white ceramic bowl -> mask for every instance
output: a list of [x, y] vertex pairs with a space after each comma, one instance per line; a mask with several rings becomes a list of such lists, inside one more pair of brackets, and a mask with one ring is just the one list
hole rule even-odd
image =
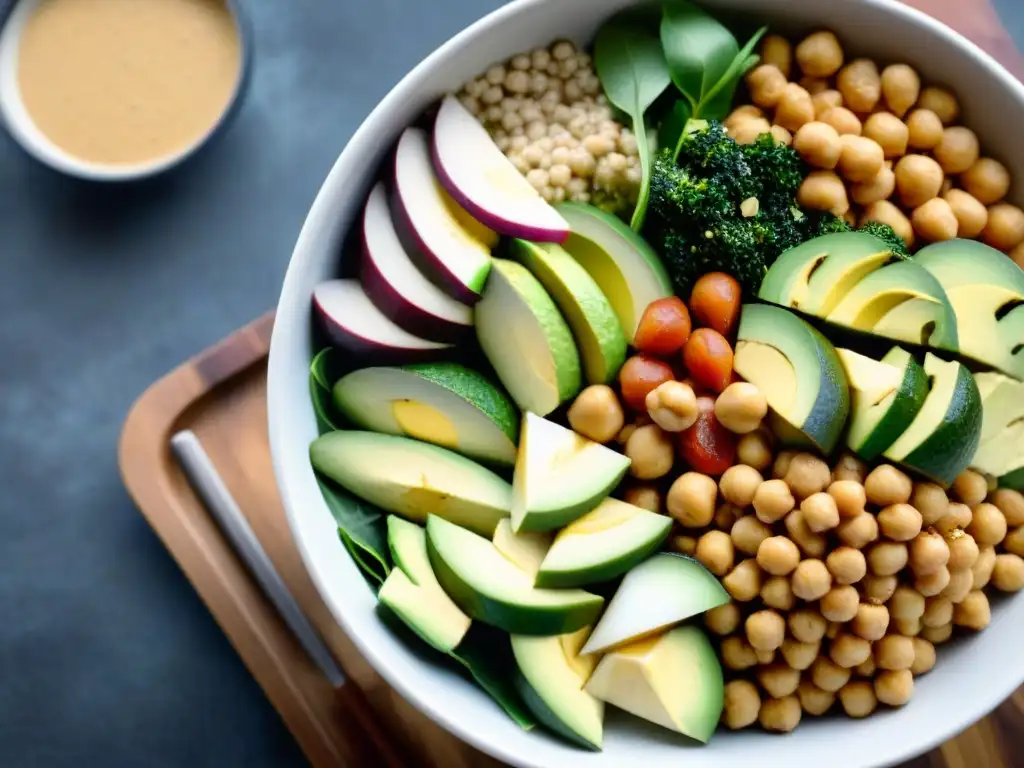
[[[1024, 681], [1024, 654], [1020, 650], [1019, 628], [1024, 625], [1024, 599], [1010, 599], [995, 606], [991, 627], [970, 639], [940, 648], [937, 668], [917, 680], [913, 700], [901, 710], [880, 711], [866, 720], [806, 718], [792, 735], [771, 735], [756, 730], [717, 734], [706, 747], [692, 746], [680, 737], [609, 708], [603, 752], [588, 754], [538, 730], [524, 733], [479, 690], [456, 675], [433, 664], [393, 634], [374, 613], [375, 597], [341, 544], [308, 462], [307, 446], [318, 434], [306, 386], [311, 355], [311, 292], [318, 281], [334, 276], [341, 239], [362, 205], [378, 165], [402, 128], [433, 100], [495, 62], [563, 36], [585, 44], [609, 13], [632, 4], [630, 0], [515, 0], [455, 36], [405, 76], [367, 118], [334, 165], [313, 204], [297, 242], [283, 286], [270, 353], [268, 407], [273, 464], [294, 537], [318, 589], [336, 620], [386, 681], [439, 724], [481, 750], [513, 765], [558, 768], [567, 766], [685, 765], [689, 768], [824, 765], [834, 768], [864, 768], [896, 764], [934, 747], [987, 714]], [[825, 5], [818, 0], [704, 0], [719, 11], [752, 11], [778, 29], [796, 34], [825, 24], [839, 33], [848, 54], [864, 54], [879, 62], [904, 61], [915, 66], [928, 81], [947, 83], [961, 98], [964, 122], [978, 133], [985, 152], [1005, 161], [1016, 179], [1024, 176], [1024, 153], [1019, 152], [1019, 131], [1024, 122], [1024, 87], [980, 49], [929, 17], [890, 0], [839, 0]]]

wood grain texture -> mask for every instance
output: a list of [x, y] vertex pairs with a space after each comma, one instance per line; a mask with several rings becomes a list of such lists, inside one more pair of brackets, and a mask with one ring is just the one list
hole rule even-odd
[[[187, 362], [150, 387], [134, 405], [125, 422], [118, 450], [123, 481], [147, 520], [164, 542], [288, 727], [314, 767], [381, 765], [380, 757], [352, 721], [352, 707], [369, 706], [387, 732], [422, 765], [455, 768], [500, 765], [438, 727], [398, 695], [373, 671], [337, 626], [318, 595], [294, 545], [274, 483], [266, 432], [265, 367], [273, 316], [268, 314]], [[340, 696], [307, 657], [248, 574], [194, 494], [173, 459], [168, 442], [174, 431], [188, 427], [196, 433], [281, 575], [352, 679]], [[937, 749], [904, 764], [904, 768], [1024, 768], [1024, 688], [998, 707], [990, 716]], [[907, 3], [934, 15], [983, 47], [1019, 77], [1024, 73], [1021, 58], [987, 0], [911, 0]]]

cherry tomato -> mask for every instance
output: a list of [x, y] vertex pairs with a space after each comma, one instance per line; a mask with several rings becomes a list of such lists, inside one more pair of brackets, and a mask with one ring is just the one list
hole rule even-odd
[[632, 408], [636, 411], [645, 411], [645, 399], [647, 394], [666, 381], [674, 380], [675, 376], [671, 366], [664, 362], [644, 355], [635, 355], [626, 360], [619, 373], [619, 382], [623, 399]]
[[712, 476], [719, 476], [735, 462], [738, 437], [721, 425], [714, 413], [714, 400], [709, 397], [699, 397], [698, 402], [699, 415], [696, 422], [689, 428], [680, 433], [679, 440], [680, 456], [693, 470]]
[[739, 283], [730, 275], [720, 272], [713, 272], [704, 275], [696, 281], [691, 293], [689, 308], [698, 325], [710, 328], [727, 337], [731, 337], [739, 315], [741, 300], [741, 289]]
[[674, 295], [651, 302], [644, 311], [633, 341], [633, 346], [642, 353], [667, 356], [678, 352], [689, 338], [691, 329], [690, 314], [683, 300]]
[[732, 380], [733, 368], [733, 351], [729, 343], [723, 335], [709, 327], [694, 330], [683, 350], [683, 359], [690, 376], [700, 385], [715, 392], [722, 392]]

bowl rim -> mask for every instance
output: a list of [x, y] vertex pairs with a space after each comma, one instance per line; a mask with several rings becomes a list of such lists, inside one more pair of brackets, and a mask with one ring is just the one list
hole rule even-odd
[[[535, 765], [467, 726], [436, 696], [421, 696], [405, 681], [389, 652], [382, 652], [354, 631], [336, 587], [326, 581], [298, 528], [298, 519], [314, 512], [297, 504], [298, 487], [311, 481], [291, 471], [284, 454], [293, 447], [282, 444], [287, 409], [275, 408], [276, 403], [293, 395], [284, 368], [284, 333], [276, 323], [270, 346], [268, 369], [268, 427], [272, 464], [291, 532], [308, 572], [331, 615], [373, 669], [406, 700], [444, 730], [482, 752], [512, 765], [531, 767]], [[558, 0], [512, 0], [459, 30], [407, 72], [364, 118], [344, 146], [322, 182], [299, 231], [280, 291], [277, 317], [288, 323], [310, 322], [309, 297], [299, 296], [293, 285], [300, 280], [299, 271], [315, 250], [311, 243], [317, 236], [313, 224], [326, 206], [336, 207], [336, 201], [328, 203], [323, 193], [336, 177], [345, 175], [347, 167], [402, 102], [410, 98], [435, 67], [480, 34], [530, 10]], [[987, 51], [940, 20], [898, 0], [842, 0], [879, 9], [927, 31], [977, 60], [990, 76], [1015, 95], [1024, 105], [1024, 84]], [[922, 738], [902, 740], [882, 759], [863, 765], [875, 768], [894, 766], [930, 751], [988, 714], [1011, 695], [1024, 678], [1024, 667], [1018, 675], [1006, 675], [985, 684], [989, 693], [982, 714], [973, 709], [969, 717], [956, 708], [942, 728], [924, 734]], [[645, 0], [633, 0], [633, 4], [642, 5]], [[324, 503], [323, 514], [330, 514]]]

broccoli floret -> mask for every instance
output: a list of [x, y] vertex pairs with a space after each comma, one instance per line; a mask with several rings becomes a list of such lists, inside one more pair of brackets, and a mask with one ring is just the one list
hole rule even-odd
[[896, 234], [892, 227], [886, 224], [879, 222], [868, 222], [858, 228], [858, 231], [867, 233], [873, 235], [887, 244], [892, 251], [893, 255], [905, 259], [910, 258], [910, 253], [903, 238]]

